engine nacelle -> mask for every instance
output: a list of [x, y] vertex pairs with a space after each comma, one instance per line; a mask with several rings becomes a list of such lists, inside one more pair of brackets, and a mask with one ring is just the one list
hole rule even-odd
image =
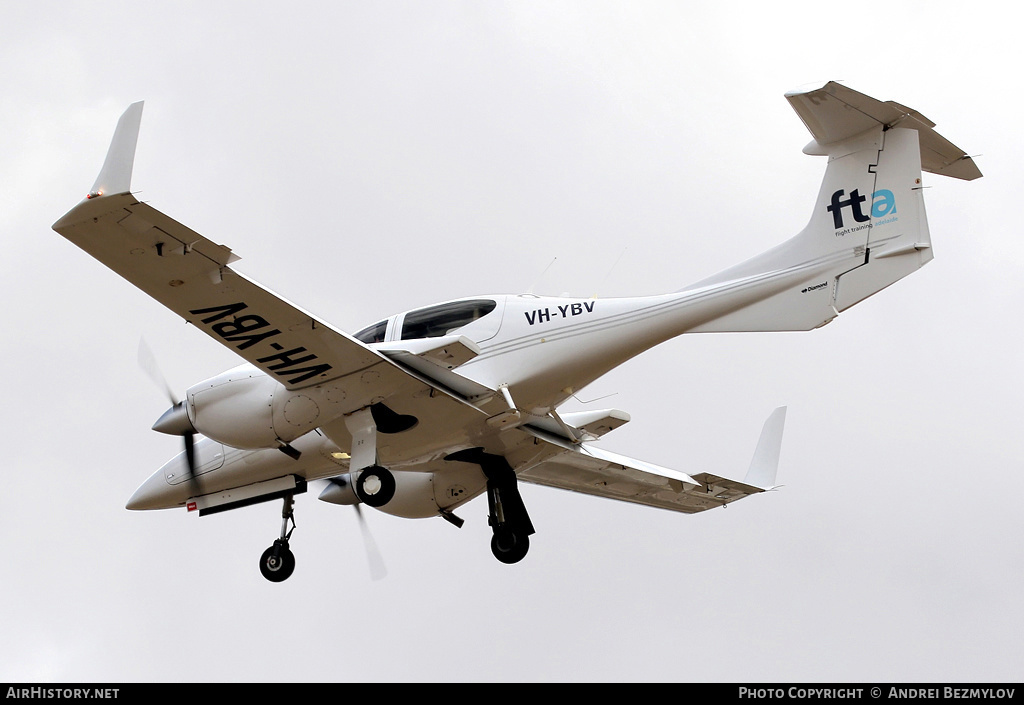
[[317, 392], [289, 391], [279, 382], [251, 365], [242, 365], [193, 386], [186, 393], [188, 417], [196, 431], [229, 446], [246, 449], [279, 447], [282, 442], [287, 443], [307, 433], [326, 421], [316, 400]]
[[[386, 505], [375, 508], [385, 513], [406, 518], [421, 518], [436, 517], [442, 512], [464, 503], [484, 490], [486, 486], [486, 478], [478, 467], [467, 465], [461, 468], [453, 468], [441, 474], [427, 472], [392, 470], [396, 485], [395, 495]], [[348, 505], [359, 503], [351, 474], [347, 473], [331, 480], [330, 484], [319, 494], [319, 499], [330, 503]]]

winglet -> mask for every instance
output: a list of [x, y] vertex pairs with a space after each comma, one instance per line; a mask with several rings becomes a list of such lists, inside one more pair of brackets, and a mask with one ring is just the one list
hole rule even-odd
[[764, 424], [758, 443], [744, 482], [751, 485], [765, 489], [775, 486], [775, 482], [781, 450], [781, 445], [787, 407], [779, 407], [773, 411]]
[[122, 115], [119, 120], [102, 168], [87, 198], [91, 199], [106, 195], [126, 193], [130, 190], [134, 159], [144, 103], [140, 101], [130, 105]]

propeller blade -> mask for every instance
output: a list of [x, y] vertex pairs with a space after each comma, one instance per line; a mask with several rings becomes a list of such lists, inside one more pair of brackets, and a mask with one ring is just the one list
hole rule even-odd
[[168, 383], [156, 361], [156, 359], [144, 338], [140, 338], [138, 353], [138, 363], [143, 370], [157, 386], [164, 390], [167, 397], [173, 406], [178, 401], [173, 391]]
[[189, 481], [193, 496], [198, 496], [200, 492], [197, 482], [194, 433], [190, 432], [184, 432], [183, 436], [185, 447], [185, 454], [188, 470]]
[[194, 433], [185, 433], [183, 435], [185, 446], [185, 453], [189, 474], [194, 480], [196, 467], [195, 454]]
[[179, 400], [166, 380], [155, 357], [144, 338], [140, 338], [138, 353], [138, 363], [143, 370], [157, 386], [163, 389], [172, 406], [161, 417], [154, 425], [153, 430], [183, 437], [185, 458], [187, 464], [188, 480], [194, 496], [199, 494], [196, 470], [195, 443], [195, 432], [188, 417], [184, 402]]
[[366, 550], [372, 580], [377, 581], [382, 579], [387, 576], [387, 571], [381, 555], [367, 525], [359, 504], [354, 504], [361, 530]]

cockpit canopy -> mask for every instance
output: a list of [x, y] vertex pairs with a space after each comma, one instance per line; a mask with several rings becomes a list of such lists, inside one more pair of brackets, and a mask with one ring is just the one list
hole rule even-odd
[[481, 318], [494, 310], [497, 302], [487, 299], [451, 302], [413, 311], [406, 314], [403, 321], [401, 339], [413, 339], [439, 337], [449, 334]]
[[[440, 337], [454, 333], [460, 329], [483, 318], [496, 310], [497, 302], [492, 299], [468, 299], [449, 302], [408, 312], [404, 315], [376, 323], [356, 333], [353, 337], [367, 344], [383, 342], [388, 339], [387, 333], [389, 322], [402, 327], [400, 336], [393, 331], [390, 338], [405, 340]], [[469, 336], [479, 340], [490, 338], [496, 333], [500, 319], [500, 314], [487, 331], [480, 331], [481, 335]]]

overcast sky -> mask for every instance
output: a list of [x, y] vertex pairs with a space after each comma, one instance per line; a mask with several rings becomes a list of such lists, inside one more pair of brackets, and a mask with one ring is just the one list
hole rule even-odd
[[[1019, 219], [1022, 152], [1019, 35], [996, 3], [362, 2], [7, 2], [0, 30], [0, 216], [4, 386], [0, 587], [0, 680], [7, 681], [935, 681], [1021, 681], [1024, 457], [1020, 319], [1022, 246]], [[670, 340], [582, 391], [577, 408], [623, 408], [633, 421], [603, 440], [602, 447], [681, 470], [743, 476], [763, 421], [775, 406], [789, 406], [777, 491], [694, 517], [530, 486], [521, 488], [537, 532], [522, 564], [503, 566], [490, 555], [485, 497], [464, 506], [461, 531], [441, 520], [405, 520], [366, 510], [389, 575], [372, 581], [355, 512], [302, 495], [296, 503], [295, 576], [280, 585], [262, 579], [256, 561], [280, 530], [280, 505], [273, 503], [200, 519], [183, 511], [129, 512], [123, 506], [137, 486], [179, 449], [175, 439], [149, 431], [167, 401], [135, 363], [144, 337], [178, 391], [236, 364], [236, 358], [58, 236], [49, 226], [83, 197], [98, 172], [119, 114], [133, 101], [146, 100], [132, 186], [142, 199], [242, 256], [235, 268], [350, 333], [392, 313], [454, 297], [517, 292], [606, 296], [673, 291], [782, 241], [806, 224], [825, 162], [800, 152], [810, 137], [782, 95], [798, 85], [829, 80], [918, 109], [949, 139], [976, 157], [985, 178], [970, 183], [926, 175], [928, 215], [937, 259], [922, 270], [812, 333], [701, 335]]]

